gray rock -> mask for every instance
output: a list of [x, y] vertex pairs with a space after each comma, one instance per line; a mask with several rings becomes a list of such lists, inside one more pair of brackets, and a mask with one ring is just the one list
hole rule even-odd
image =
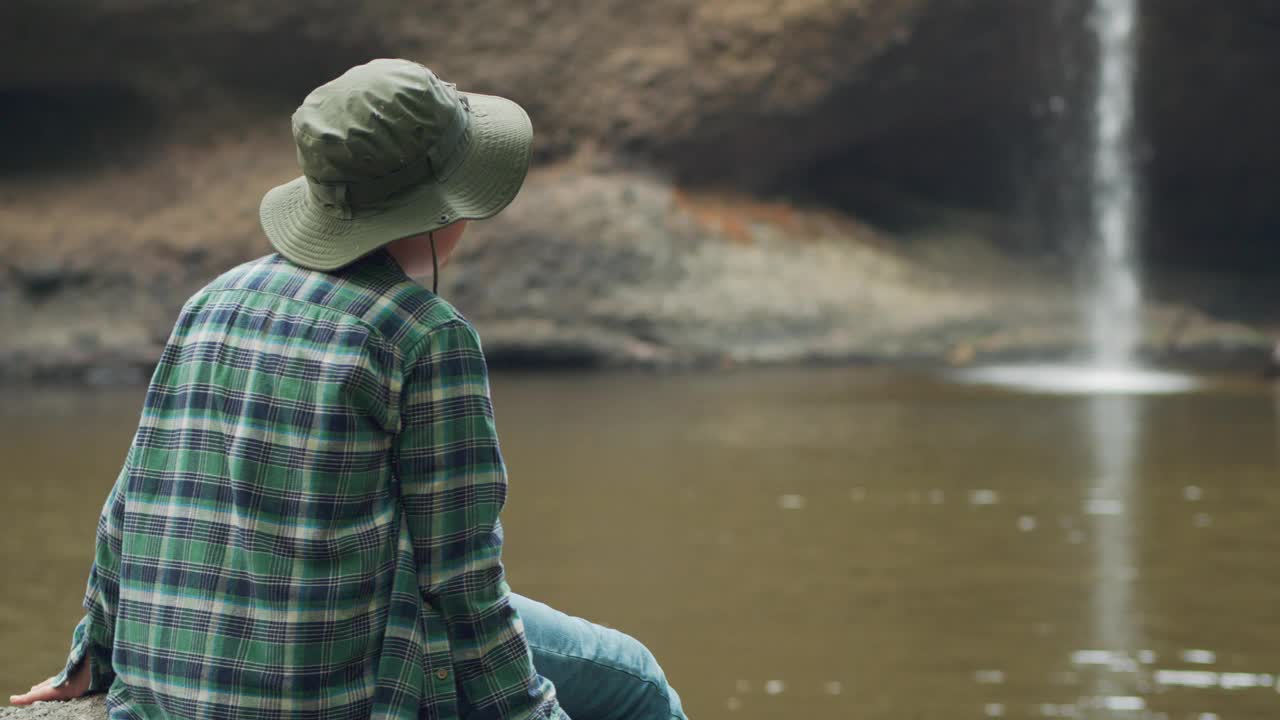
[[0, 720], [103, 720], [107, 717], [105, 695], [100, 694], [76, 700], [63, 702], [43, 702], [24, 707], [0, 707]]

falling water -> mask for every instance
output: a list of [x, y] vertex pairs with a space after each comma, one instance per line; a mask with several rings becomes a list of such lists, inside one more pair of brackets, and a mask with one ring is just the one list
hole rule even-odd
[[[1093, 274], [1097, 281], [1093, 293], [1086, 295], [1095, 369], [1102, 373], [1133, 368], [1140, 340], [1141, 295], [1134, 254], [1136, 196], [1132, 149], [1136, 0], [1095, 0], [1092, 23], [1098, 46], [1097, 81], [1093, 110], [1091, 207], [1095, 246]], [[1123, 657], [1138, 650], [1133, 618], [1132, 596], [1136, 570], [1133, 538], [1137, 533], [1136, 514], [1130, 506], [1137, 477], [1134, 466], [1138, 409], [1133, 397], [1093, 397], [1090, 404], [1090, 426], [1097, 476], [1094, 493], [1119, 513], [1097, 516], [1097, 577], [1093, 601], [1096, 642]], [[1129, 707], [1145, 708], [1141, 699], [1127, 694], [1129, 682], [1106, 676], [1097, 679], [1097, 696], [1137, 702]]]
[[1086, 296], [1088, 322], [1096, 367], [1108, 369], [1132, 367], [1139, 343], [1141, 292], [1137, 275], [1134, 241], [1137, 224], [1137, 196], [1132, 154], [1135, 51], [1136, 0], [1095, 0], [1093, 27], [1098, 43], [1097, 84], [1093, 110], [1092, 179], [1091, 195], [1095, 248], [1093, 273], [1097, 285]]
[[1141, 313], [1142, 299], [1134, 244], [1138, 228], [1138, 185], [1134, 167], [1134, 83], [1136, 68], [1137, 0], [1094, 0], [1090, 23], [1098, 48], [1089, 132], [1091, 154], [1087, 192], [1089, 200], [1089, 228], [1094, 247], [1087, 273], [1090, 285], [1080, 293], [1084, 320], [1090, 342], [1089, 361], [1076, 365], [993, 366], [968, 370], [958, 376], [960, 380], [998, 385], [1036, 392], [1107, 394], [1175, 393], [1194, 389], [1197, 380], [1185, 375], [1143, 369], [1137, 359], [1142, 333]]

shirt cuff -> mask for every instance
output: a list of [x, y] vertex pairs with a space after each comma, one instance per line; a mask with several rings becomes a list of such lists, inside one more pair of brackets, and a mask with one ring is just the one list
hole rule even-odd
[[53, 688], [60, 687], [68, 681], [69, 677], [79, 666], [81, 662], [90, 661], [90, 684], [88, 692], [103, 692], [108, 690], [115, 676], [110, 659], [111, 649], [94, 642], [91, 636], [90, 628], [91, 618], [86, 614], [76, 626], [73, 636], [72, 646], [63, 670], [54, 677], [52, 683]]

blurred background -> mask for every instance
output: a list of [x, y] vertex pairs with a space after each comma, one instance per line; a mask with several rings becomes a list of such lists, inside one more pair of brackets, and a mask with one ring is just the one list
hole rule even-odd
[[504, 95], [523, 104], [535, 124], [534, 166], [519, 199], [498, 218], [472, 226], [440, 289], [479, 329], [494, 367], [493, 392], [512, 475], [507, 562], [515, 590], [639, 636], [657, 653], [694, 718], [1272, 718], [1280, 714], [1280, 526], [1280, 390], [1266, 377], [1280, 334], [1279, 96], [1280, 5], [1270, 0], [870, 0], [434, 1], [7, 0], [0, 20], [0, 471], [3, 475], [0, 682], [19, 690], [58, 669], [70, 638], [91, 555], [94, 521], [133, 432], [147, 378], [183, 300], [218, 273], [270, 250], [256, 222], [261, 194], [297, 174], [288, 117], [308, 91], [361, 61], [390, 55], [418, 60], [466, 90]]

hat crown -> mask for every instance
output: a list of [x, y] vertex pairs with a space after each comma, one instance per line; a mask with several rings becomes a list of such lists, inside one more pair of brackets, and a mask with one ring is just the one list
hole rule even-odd
[[408, 60], [380, 59], [353, 68], [310, 93], [293, 115], [292, 124], [298, 160], [314, 191], [330, 196], [323, 186], [335, 186], [358, 192], [337, 192], [334, 199], [345, 205], [361, 205], [360, 190], [372, 190], [371, 202], [436, 175], [466, 130], [468, 109], [466, 99], [426, 67]]
[[260, 207], [261, 226], [274, 247], [291, 262], [316, 271], [333, 271], [395, 240], [434, 231], [462, 219], [476, 220], [492, 217], [513, 200], [527, 174], [532, 150], [532, 127], [527, 113], [515, 102], [498, 96], [460, 92], [417, 63], [403, 60], [379, 60], [355, 68], [312, 92], [294, 114], [292, 125], [304, 176], [269, 190]]

